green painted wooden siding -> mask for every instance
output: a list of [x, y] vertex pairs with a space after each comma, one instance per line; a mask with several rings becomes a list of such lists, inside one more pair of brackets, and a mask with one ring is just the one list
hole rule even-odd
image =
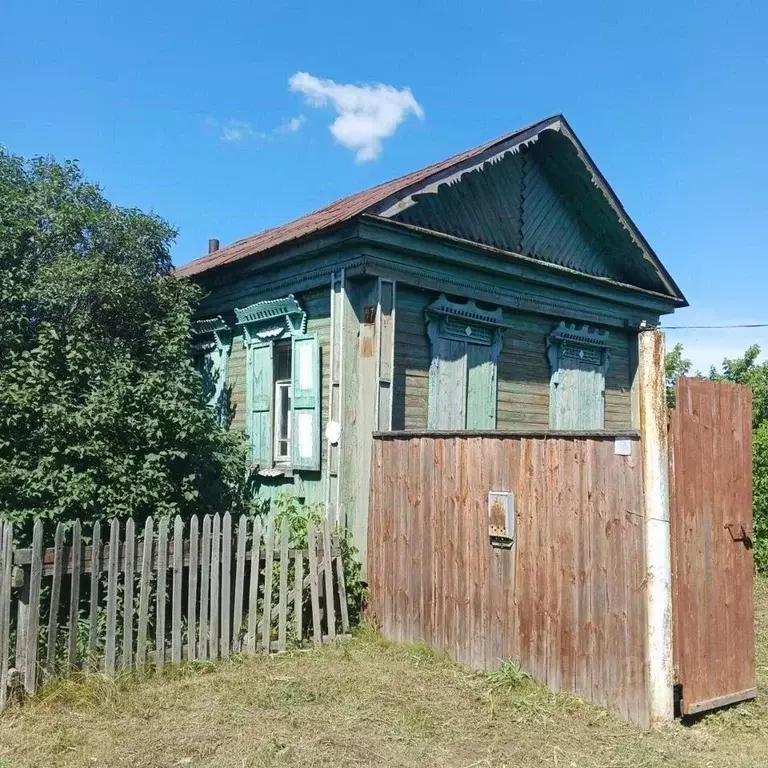
[[[512, 327], [504, 329], [498, 368], [496, 425], [498, 429], [549, 429], [549, 399], [550, 373], [546, 349], [546, 337], [561, 319], [516, 312], [505, 312], [505, 321]], [[393, 429], [427, 429], [430, 347], [426, 331], [424, 310], [438, 295], [398, 285], [396, 306]], [[631, 385], [633, 374], [630, 363], [630, 344], [636, 344], [636, 335], [611, 329], [609, 339], [611, 360], [606, 379], [605, 406], [605, 428], [609, 430], [623, 430], [632, 428], [631, 409]]]

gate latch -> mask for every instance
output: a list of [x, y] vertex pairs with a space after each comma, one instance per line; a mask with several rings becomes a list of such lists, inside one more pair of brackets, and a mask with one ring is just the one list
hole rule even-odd
[[752, 537], [752, 530], [748, 528], [742, 523], [729, 523], [724, 526], [729, 532], [733, 541], [749, 541]]

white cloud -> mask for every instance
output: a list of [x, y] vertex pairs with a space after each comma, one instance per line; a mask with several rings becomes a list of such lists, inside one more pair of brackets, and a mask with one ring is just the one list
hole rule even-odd
[[271, 141], [282, 135], [299, 133], [307, 118], [301, 114], [286, 121], [269, 131], [262, 131], [255, 128], [250, 122], [236, 119], [229, 119], [221, 121], [209, 116], [206, 122], [218, 130], [220, 140], [228, 143], [236, 143], [251, 140]]
[[331, 80], [320, 79], [306, 72], [298, 72], [289, 78], [289, 86], [292, 91], [303, 94], [307, 103], [314, 107], [332, 106], [338, 115], [330, 126], [331, 133], [341, 145], [355, 152], [356, 162], [365, 162], [375, 159], [382, 152], [382, 140], [392, 136], [403, 121], [411, 114], [423, 120], [424, 112], [409, 88], [398, 89], [392, 86], [380, 84], [365, 84], [361, 85], [339, 84]]

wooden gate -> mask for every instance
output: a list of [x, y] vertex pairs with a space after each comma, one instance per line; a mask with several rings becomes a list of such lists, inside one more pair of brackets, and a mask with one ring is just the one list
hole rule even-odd
[[753, 609], [752, 504], [751, 394], [749, 387], [722, 382], [682, 378], [677, 381], [677, 404], [670, 417], [670, 510], [671, 524], [674, 656], [677, 681], [682, 687], [681, 711], [685, 716], [755, 697], [756, 691]]

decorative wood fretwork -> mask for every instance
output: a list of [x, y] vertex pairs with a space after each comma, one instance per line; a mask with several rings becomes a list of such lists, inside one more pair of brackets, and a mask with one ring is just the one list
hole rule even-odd
[[246, 345], [251, 342], [262, 341], [274, 341], [281, 338], [287, 338], [305, 335], [307, 318], [306, 314], [301, 308], [296, 298], [292, 294], [283, 298], [259, 302], [242, 309], [236, 308], [235, 312], [237, 324], [245, 327], [244, 341]]

